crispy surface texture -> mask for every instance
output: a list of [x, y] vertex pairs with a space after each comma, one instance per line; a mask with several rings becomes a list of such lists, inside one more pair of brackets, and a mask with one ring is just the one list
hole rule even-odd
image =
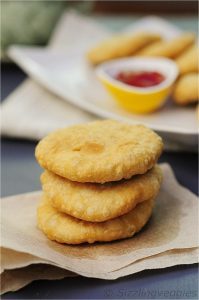
[[41, 179], [43, 190], [47, 196], [51, 201], [51, 203], [57, 210], [82, 220], [94, 222], [100, 222], [115, 218], [128, 212], [134, 208], [139, 203], [156, 196], [160, 188], [162, 176], [161, 169], [157, 166], [155, 166], [145, 174], [134, 176], [130, 179], [102, 184], [88, 183], [79, 183], [70, 181], [52, 173], [53, 172], [46, 171], [42, 174]]
[[44, 168], [56, 174], [73, 181], [82, 182], [90, 182], [103, 183], [111, 181], [117, 181], [124, 178], [127, 179], [131, 178], [133, 175], [142, 174], [153, 167], [162, 152], [163, 146], [162, 139], [156, 133], [142, 125], [130, 125], [116, 121], [110, 120], [98, 121], [80, 125], [77, 125], [59, 130], [52, 133], [39, 142], [36, 148], [36, 157], [40, 165]]
[[61, 243], [74, 244], [78, 244], [87, 242], [89, 243], [93, 243], [97, 241], [111, 241], [131, 237], [143, 227], [151, 216], [154, 204], [154, 200], [152, 199], [143, 202], [137, 205], [133, 210], [126, 214], [117, 218], [107, 221], [99, 223], [95, 223], [83, 221], [72, 217], [66, 214], [58, 212], [57, 210], [50, 205], [48, 198], [44, 196], [42, 202], [38, 208], [37, 213], [38, 226], [45, 234], [50, 240], [54, 240]]
[[160, 36], [155, 34], [149, 33], [140, 32], [132, 35], [122, 35], [114, 36], [104, 41], [97, 45], [93, 48], [87, 53], [87, 57], [90, 62], [95, 65], [106, 61], [112, 59], [128, 56], [133, 54], [141, 48], [155, 41], [160, 40]]
[[185, 33], [180, 36], [174, 39], [167, 41], [162, 41], [156, 42], [146, 47], [142, 50], [137, 53], [136, 54], [136, 55], [145, 56], [162, 56], [170, 58], [174, 58], [181, 54], [182, 52], [194, 43], [195, 39], [195, 35], [192, 33]]
[[199, 66], [199, 60], [198, 62], [199, 56], [199, 50], [197, 46], [198, 45], [194, 45], [190, 47], [179, 56], [176, 60], [176, 64], [177, 64], [181, 75], [186, 73], [197, 72], [198, 72]]
[[189, 73], [184, 75], [177, 81], [173, 94], [173, 98], [176, 103], [180, 105], [186, 105], [188, 104], [197, 102], [199, 98], [199, 74], [197, 73]]

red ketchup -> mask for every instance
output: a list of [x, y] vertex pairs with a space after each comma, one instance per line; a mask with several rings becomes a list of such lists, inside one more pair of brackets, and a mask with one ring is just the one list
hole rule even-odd
[[154, 86], [159, 84], [163, 81], [165, 80], [165, 76], [158, 72], [154, 71], [141, 71], [137, 72], [127, 71], [122, 71], [118, 73], [115, 78], [116, 79], [126, 84], [137, 87], [149, 87]]

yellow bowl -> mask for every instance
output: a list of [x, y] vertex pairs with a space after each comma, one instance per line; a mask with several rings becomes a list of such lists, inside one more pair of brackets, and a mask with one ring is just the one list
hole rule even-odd
[[[142, 114], [149, 113], [156, 110], [162, 106], [166, 100], [170, 92], [172, 86], [176, 79], [178, 75], [178, 69], [176, 64], [172, 60], [164, 58], [140, 58], [136, 57], [134, 58], [128, 58], [113, 60], [102, 64], [96, 69], [96, 73], [98, 77], [107, 90], [114, 96], [114, 98], [122, 107], [131, 112], [138, 113]], [[166, 78], [163, 82], [157, 85], [151, 87], [143, 88], [135, 87], [121, 82], [115, 78], [116, 74], [117, 74], [121, 71], [128, 71], [126, 70], [135, 72], [140, 71], [156, 71], [162, 74]]]

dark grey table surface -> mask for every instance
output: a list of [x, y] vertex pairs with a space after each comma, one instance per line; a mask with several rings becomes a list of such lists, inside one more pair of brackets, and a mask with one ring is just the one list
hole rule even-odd
[[[112, 281], [79, 277], [73, 278], [68, 278], [56, 281], [35, 281], [17, 292], [4, 294], [1, 299], [101, 299], [198, 299], [198, 272], [197, 265], [189, 265], [187, 266], [178, 266], [164, 269], [154, 270], [149, 270]], [[6, 196], [40, 189], [39, 177], [41, 170], [34, 158], [34, 150], [36, 143], [35, 141], [29, 141], [14, 139], [3, 138], [1, 143], [2, 149], [1, 156], [2, 154], [1, 167], [2, 174], [1, 183], [2, 188], [1, 190], [2, 196]], [[198, 193], [198, 167], [197, 154], [189, 153], [164, 153], [159, 161], [170, 163], [174, 171], [179, 182], [195, 193]], [[5, 64], [2, 68], [2, 99], [4, 99], [21, 81], [25, 79], [25, 74], [15, 66]]]

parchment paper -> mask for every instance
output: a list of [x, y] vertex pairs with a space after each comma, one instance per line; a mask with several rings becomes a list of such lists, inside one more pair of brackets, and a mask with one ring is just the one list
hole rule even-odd
[[1, 265], [0, 274], [2, 274], [5, 270], [9, 270], [22, 268], [28, 266], [32, 264], [39, 264], [41, 263], [46, 264], [50, 263], [48, 261], [32, 255], [31, 254], [15, 251], [8, 248], [1, 247], [0, 252], [1, 250]]
[[23, 287], [35, 280], [45, 280], [43, 279], [54, 280], [61, 279], [67, 277], [76, 276], [75, 274], [67, 270], [56, 267], [51, 265], [43, 264], [34, 264], [23, 268], [4, 271], [1, 275], [1, 294], [3, 294], [7, 292], [14, 291], [18, 290]]
[[[173, 249], [189, 249], [198, 247], [198, 204], [197, 197], [192, 193], [178, 184], [169, 166], [165, 164], [162, 167], [164, 178], [163, 183], [152, 217], [149, 222], [141, 232], [132, 238], [109, 243], [96, 243], [92, 245], [85, 244], [78, 246], [63, 245], [48, 240], [42, 232], [36, 227], [36, 208], [40, 200], [41, 192], [31, 193], [2, 199], [2, 232], [1, 247], [8, 248], [17, 251], [27, 253], [45, 260], [54, 265], [81, 275], [91, 277], [111, 279], [123, 276], [119, 270], [128, 267], [125, 272], [125, 275], [138, 272], [133, 263]], [[142, 269], [147, 269], [154, 268], [154, 261], [152, 265], [143, 263]], [[171, 265], [171, 257], [166, 262], [159, 265], [165, 267]], [[180, 262], [181, 264], [186, 263], [187, 257], [190, 257], [187, 251], [185, 260]], [[189, 261], [197, 262], [197, 255]], [[172, 254], [176, 263], [176, 255]], [[112, 272], [118, 272], [113, 277]]]
[[[78, 275], [69, 271], [52, 265], [52, 262], [48, 262], [44, 260], [32, 256], [33, 260], [31, 262], [31, 256], [24, 253], [15, 252], [14, 250], [4, 249], [3, 256], [8, 254], [8, 258], [12, 256], [12, 263], [7, 260], [7, 264], [4, 264], [5, 269], [1, 275], [1, 294], [5, 293], [9, 291], [15, 291], [23, 287], [31, 282], [35, 280], [46, 279], [51, 280], [60, 279], [71, 276], [76, 276]], [[177, 265], [188, 264], [192, 264], [198, 262], [198, 248], [191, 249], [182, 249], [170, 250], [163, 253], [139, 260], [128, 266], [110, 273], [104, 275], [104, 280], [107, 275], [107, 279], [114, 279], [138, 272], [148, 269], [158, 269]], [[36, 259], [41, 263], [36, 264]]]

